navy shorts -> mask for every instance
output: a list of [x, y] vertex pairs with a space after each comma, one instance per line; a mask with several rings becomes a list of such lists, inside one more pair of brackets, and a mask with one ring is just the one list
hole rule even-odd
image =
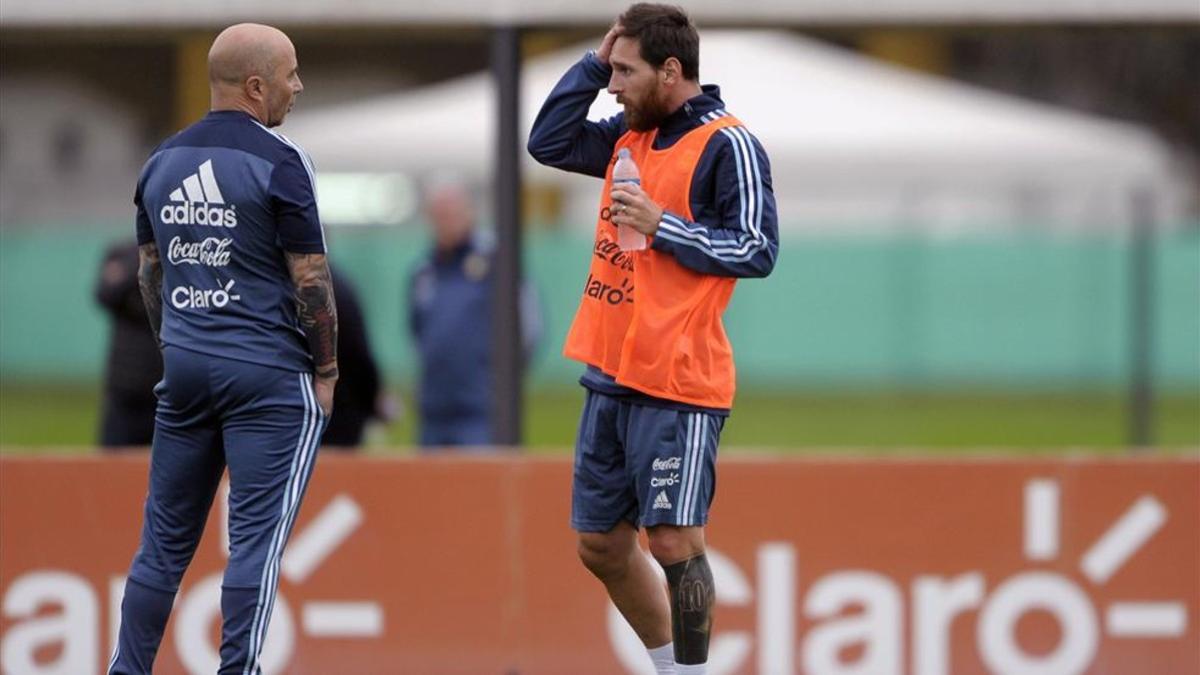
[[608, 532], [622, 520], [644, 528], [658, 525], [701, 526], [706, 524], [715, 489], [715, 464], [718, 441], [725, 417], [713, 414], [682, 411], [648, 405], [587, 390], [575, 451], [571, 525], [579, 532]]

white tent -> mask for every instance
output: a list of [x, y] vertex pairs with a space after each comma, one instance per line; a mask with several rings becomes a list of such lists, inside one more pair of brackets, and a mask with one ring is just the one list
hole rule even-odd
[[[1143, 129], [1027, 101], [895, 67], [782, 31], [714, 31], [701, 34], [701, 81], [719, 83], [728, 108], [761, 140], [771, 159], [774, 187], [784, 224], [808, 230], [847, 232], [910, 226], [949, 231], [1003, 227], [1116, 228], [1127, 221], [1130, 190], [1149, 185], [1166, 204], [1171, 182], [1167, 148]], [[495, 133], [493, 81], [486, 72], [429, 87], [329, 108], [295, 112], [283, 131], [310, 151], [320, 171], [388, 171], [416, 175], [447, 168], [485, 184], [490, 176]], [[593, 225], [599, 182], [540, 167], [526, 156], [525, 181], [563, 190], [564, 216], [586, 228]], [[583, 46], [528, 60], [522, 72], [522, 139], [551, 87], [588, 47]], [[611, 96], [601, 92], [589, 115], [594, 120], [619, 112]]]

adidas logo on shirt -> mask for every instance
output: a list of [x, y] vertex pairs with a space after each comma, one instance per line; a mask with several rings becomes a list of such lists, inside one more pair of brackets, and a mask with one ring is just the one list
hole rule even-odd
[[225, 202], [216, 180], [210, 159], [200, 165], [197, 172], [184, 179], [181, 187], [170, 192], [169, 199], [178, 204], [167, 204], [160, 210], [160, 218], [164, 224], [190, 225], [200, 225], [231, 228], [236, 227], [237, 221], [235, 207], [224, 208]]
[[665, 491], [665, 490], [659, 492], [654, 501], [653, 508], [655, 510], [672, 510], [672, 505]]

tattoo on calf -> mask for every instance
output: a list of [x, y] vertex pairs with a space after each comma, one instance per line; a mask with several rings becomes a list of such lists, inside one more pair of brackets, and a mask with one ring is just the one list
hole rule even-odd
[[671, 608], [673, 641], [676, 662], [680, 664], [698, 664], [707, 662], [708, 649], [712, 626], [712, 610], [715, 594], [712, 572], [705, 554], [701, 555], [664, 567], [667, 576]]

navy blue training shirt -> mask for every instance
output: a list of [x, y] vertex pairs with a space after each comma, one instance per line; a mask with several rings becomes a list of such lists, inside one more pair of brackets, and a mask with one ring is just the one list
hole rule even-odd
[[326, 248], [317, 210], [312, 164], [300, 147], [241, 111], [212, 111], [200, 121], [173, 136], [156, 148], [142, 170], [135, 196], [138, 244], [156, 243], [163, 264], [161, 343], [219, 357], [238, 360], [299, 372], [313, 370], [305, 335], [298, 323], [292, 281], [283, 252], [325, 254]]

